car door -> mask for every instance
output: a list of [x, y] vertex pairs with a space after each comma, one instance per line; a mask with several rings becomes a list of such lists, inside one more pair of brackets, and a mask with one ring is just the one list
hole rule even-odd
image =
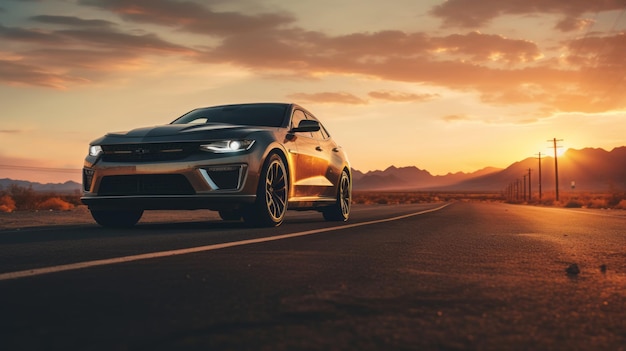
[[342, 150], [330, 136], [324, 127], [320, 122], [320, 131], [312, 133], [314, 140], [315, 138], [318, 142], [320, 154], [318, 157], [323, 157], [325, 162], [325, 168], [323, 171], [323, 175], [331, 185], [325, 186], [321, 194], [323, 197], [336, 198], [336, 189], [339, 178], [343, 169], [344, 160], [345, 156]]
[[[332, 184], [325, 176], [329, 160], [319, 142], [311, 132], [296, 132], [293, 141], [296, 145], [296, 149], [290, 152], [296, 152], [294, 172], [292, 176], [294, 196], [300, 198], [299, 200], [313, 199], [325, 195]], [[292, 118], [292, 128], [297, 127], [300, 121], [308, 118], [307, 114], [301, 110], [294, 110]]]

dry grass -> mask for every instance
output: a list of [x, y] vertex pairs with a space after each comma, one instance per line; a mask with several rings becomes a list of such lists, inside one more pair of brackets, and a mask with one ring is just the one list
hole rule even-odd
[[510, 203], [519, 203], [539, 205], [559, 207], [572, 208], [608, 209], [626, 209], [626, 192], [597, 193], [585, 192], [562, 192], [559, 197], [559, 201], [556, 201], [554, 193], [548, 194], [544, 194], [541, 201], [538, 198], [537, 194], [533, 194], [533, 199], [529, 201], [515, 200], [516, 199], [506, 200]]
[[0, 190], [0, 212], [8, 212], [30, 210], [52, 210], [67, 211], [81, 204], [80, 199], [80, 193], [78, 192], [67, 194], [47, 193], [34, 191], [32, 188], [28, 188], [15, 185], [12, 185], [6, 189]]
[[353, 203], [369, 205], [372, 204], [386, 204], [393, 205], [400, 204], [423, 203], [437, 202], [457, 200], [500, 201], [504, 200], [500, 193], [490, 193], [486, 192], [482, 193], [460, 192], [430, 192], [426, 191], [422, 192], [415, 191], [409, 192], [388, 192], [366, 191], [355, 191], [353, 194]]

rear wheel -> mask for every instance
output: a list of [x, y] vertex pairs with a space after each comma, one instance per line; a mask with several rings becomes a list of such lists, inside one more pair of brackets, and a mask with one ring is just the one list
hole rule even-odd
[[288, 193], [288, 185], [287, 174], [284, 161], [278, 154], [271, 154], [266, 160], [259, 178], [259, 182], [256, 199], [255, 203], [244, 210], [243, 215], [244, 221], [252, 225], [266, 227], [279, 226], [283, 221], [287, 209]]
[[126, 228], [134, 226], [139, 220], [142, 216], [144, 210], [90, 210], [92, 216], [96, 222], [100, 225], [104, 227], [121, 228]]
[[351, 206], [352, 197], [351, 196], [351, 186], [350, 179], [346, 171], [344, 170], [341, 175], [339, 182], [337, 194], [337, 202], [333, 205], [323, 210], [323, 216], [325, 220], [330, 221], [347, 221], [349, 217]]

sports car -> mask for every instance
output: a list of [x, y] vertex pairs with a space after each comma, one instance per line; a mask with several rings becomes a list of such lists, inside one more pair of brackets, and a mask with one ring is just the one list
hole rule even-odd
[[181, 210], [204, 209], [217, 211], [223, 220], [242, 220], [254, 226], [279, 226], [283, 221], [287, 210], [317, 210], [329, 221], [347, 221], [351, 207], [352, 178], [350, 165], [345, 152], [331, 137], [327, 130], [314, 115], [299, 105], [291, 103], [251, 103], [217, 106], [194, 109], [166, 125], [136, 129], [126, 132], [110, 133], [90, 143], [83, 170], [83, 194], [80, 200], [87, 205], [95, 222], [106, 227], [133, 227], [146, 210]]

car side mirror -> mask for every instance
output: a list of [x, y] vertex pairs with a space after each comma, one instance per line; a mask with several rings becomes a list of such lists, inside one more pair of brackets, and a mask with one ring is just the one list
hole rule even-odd
[[320, 131], [321, 127], [319, 122], [315, 120], [301, 120], [297, 127], [293, 128], [292, 128], [291, 132], [315, 132]]

